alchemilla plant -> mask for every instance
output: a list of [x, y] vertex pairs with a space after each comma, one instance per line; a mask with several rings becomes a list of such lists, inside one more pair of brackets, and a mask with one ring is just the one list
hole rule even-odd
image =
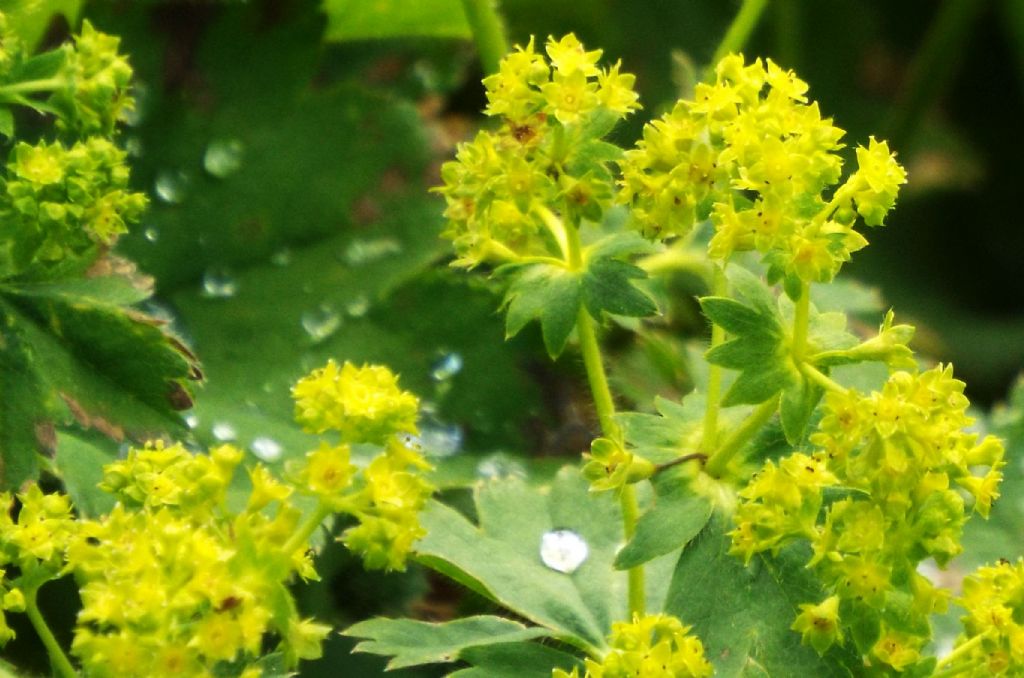
[[[458, 662], [459, 677], [652, 678], [723, 676], [1012, 676], [1024, 674], [1024, 563], [1001, 561], [969, 574], [957, 596], [923, 573], [946, 565], [963, 550], [963, 525], [975, 514], [987, 519], [1002, 480], [1004, 443], [978, 431], [951, 365], [923, 366], [908, 346], [915, 329], [885, 312], [876, 332], [851, 332], [843, 305], [825, 292], [894, 207], [907, 174], [886, 142], [871, 137], [853, 146], [810, 97], [805, 81], [771, 61], [726, 52], [688, 96], [648, 124], [631, 149], [613, 143], [616, 124], [641, 109], [633, 75], [570, 35], [515, 47], [483, 81], [493, 125], [465, 143], [441, 172], [447, 230], [459, 268], [485, 270], [503, 286], [507, 336], [536, 321], [551, 358], [579, 348], [601, 431], [580, 458], [542, 486], [502, 474], [475, 486], [471, 511], [441, 503], [416, 435], [422, 407], [388, 367], [330, 360], [293, 384], [294, 421], [318, 443], [273, 471], [230, 443], [199, 450], [158, 432], [192, 401], [188, 381], [202, 378], [194, 355], [159, 322], [130, 308], [150, 294], [145, 280], [110, 250], [147, 207], [145, 197], [132, 191], [118, 125], [132, 109], [131, 70], [114, 39], [86, 25], [72, 43], [35, 56], [0, 15], [0, 132], [11, 141], [0, 190], [0, 369], [21, 379], [0, 422], [5, 491], [0, 500], [0, 644], [15, 637], [8, 617], [25, 614], [61, 676], [280, 676], [319, 656], [331, 626], [301, 614], [291, 585], [317, 578], [316, 557], [326, 527], [371, 570], [404, 570], [411, 559], [457, 581], [507, 615], [475, 615], [439, 623], [378, 617], [344, 629], [362, 651], [390, 657], [391, 668]], [[659, 314], [659, 272], [683, 266], [701, 273], [709, 288], [698, 304], [711, 327], [696, 388], [679, 402], [655, 397], [651, 412], [621, 411], [606, 375], [600, 340], [606, 326], [642, 332], [644, 318]], [[147, 439], [104, 468], [101, 488], [114, 508], [92, 515], [63, 492], [36, 483], [40, 470], [61, 473], [41, 453], [56, 410], [117, 438]], [[125, 412], [115, 391], [75, 388], [75, 369], [52, 368], [55, 341], [90, 346], [112, 382], [145, 408]], [[82, 600], [68, 647], [62, 647], [39, 610], [39, 588], [62, 577], [74, 580]], [[932, 620], [951, 603], [963, 608], [962, 629], [951, 647], [937, 651]], [[42, 112], [50, 127], [23, 137], [14, 110]], [[125, 344], [139, 348], [132, 358], [118, 359]]]

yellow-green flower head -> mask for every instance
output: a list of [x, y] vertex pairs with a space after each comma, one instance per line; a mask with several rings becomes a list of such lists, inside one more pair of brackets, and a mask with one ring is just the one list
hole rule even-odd
[[778, 466], [769, 460], [739, 494], [742, 500], [733, 516], [737, 527], [731, 532], [732, 542], [730, 553], [742, 556], [747, 563], [754, 554], [766, 551], [776, 553], [787, 543], [796, 537], [807, 537], [816, 533], [816, 524], [822, 503], [822, 489], [837, 483], [836, 477], [829, 471], [821, 458], [797, 453], [783, 459]]
[[[12, 239], [28, 252], [25, 260], [14, 262], [23, 268], [34, 261], [51, 262], [82, 254], [93, 248], [112, 246], [120, 235], [127, 232], [128, 224], [136, 222], [147, 205], [145, 195], [128, 191], [128, 172], [124, 152], [105, 139], [94, 138], [66, 147], [58, 142], [30, 145], [20, 141], [12, 150], [7, 163], [8, 177], [0, 197], [0, 210], [6, 213], [9, 228], [4, 238]], [[25, 243], [33, 246], [25, 249]]]
[[[891, 628], [882, 623], [879, 639], [867, 653], [867, 661], [901, 671], [917, 661], [929, 635], [928, 616], [945, 608], [946, 596], [915, 571], [919, 563], [930, 556], [942, 567], [961, 551], [961, 532], [966, 519], [964, 496], [972, 496], [974, 510], [986, 516], [997, 493], [1004, 453], [1000, 440], [968, 431], [974, 420], [967, 416], [963, 382], [953, 378], [951, 367], [940, 365], [923, 373], [893, 372], [881, 390], [867, 395], [851, 389], [826, 394], [823, 417], [810, 442], [821, 449], [811, 458], [796, 452], [780, 462], [778, 469], [770, 461], [740, 494], [741, 502], [735, 511], [732, 552], [748, 559], [755, 553], [777, 549], [791, 539], [806, 538], [814, 551], [809, 564], [839, 601], [850, 606], [843, 622], [857, 627], [879, 613], [904, 620], [907, 627]], [[828, 610], [805, 606], [793, 627], [821, 652], [831, 644], [828, 635], [816, 636], [814, 622]], [[872, 351], [892, 351], [903, 333], [887, 320]], [[821, 488], [830, 484], [853, 490], [847, 497], [830, 503], [821, 519]], [[807, 470], [806, 482], [800, 482], [799, 468]]]
[[338, 431], [345, 442], [384, 444], [393, 434], [401, 432], [416, 432], [418, 398], [398, 387], [398, 377], [386, 367], [375, 365], [356, 366], [347, 361], [340, 367], [331, 359], [324, 368], [318, 368], [298, 381], [291, 391], [296, 404], [295, 418], [307, 431], [318, 434], [329, 430]]
[[583, 475], [591, 484], [591, 491], [598, 491], [620, 489], [627, 484], [635, 483], [650, 477], [654, 474], [655, 468], [653, 463], [626, 450], [619, 443], [607, 438], [598, 438], [592, 444], [590, 453], [584, 456], [588, 459], [583, 468]]
[[473, 141], [459, 146], [455, 160], [442, 166], [443, 186], [437, 189], [446, 198], [448, 226], [444, 235], [452, 240], [459, 255], [456, 265], [474, 266], [483, 262], [506, 263], [528, 256], [559, 255], [558, 245], [544, 218], [544, 210], [577, 220], [583, 218], [597, 221], [612, 202], [613, 180], [608, 164], [620, 153], [614, 146], [598, 141], [621, 119], [638, 108], [633, 75], [622, 72], [618, 63], [604, 70], [597, 65], [601, 51], [587, 51], [572, 33], [558, 40], [550, 37], [545, 48], [550, 60], [536, 50], [533, 40], [509, 54], [500, 64], [499, 72], [484, 79], [488, 100], [486, 114], [502, 118], [503, 125], [497, 132], [481, 131]]
[[819, 604], [803, 604], [799, 606], [801, 611], [791, 626], [791, 630], [801, 633], [803, 643], [811, 645], [821, 656], [834, 644], [843, 642], [843, 636], [839, 621], [839, 604], [840, 600], [838, 596], [831, 596]]
[[308, 453], [296, 480], [296, 484], [303, 492], [316, 496], [323, 502], [340, 508], [344, 501], [357, 469], [350, 461], [350, 449], [347, 444], [331, 445], [322, 440], [318, 448]]
[[[665, 614], [651, 614], [642, 616], [635, 615], [632, 622], [615, 622], [610, 638], [610, 649], [601, 661], [586, 659], [586, 678], [633, 678], [640, 675], [646, 678], [704, 678], [713, 674], [713, 668], [705, 657], [703, 646], [699, 639], [689, 633], [690, 627], [684, 625], [675, 617]], [[571, 674], [555, 671], [553, 678], [560, 676], [578, 676], [576, 672]]]
[[967, 612], [961, 619], [964, 630], [953, 649], [959, 658], [951, 664], [951, 668], [960, 668], [964, 675], [1016, 676], [1024, 672], [1024, 560], [1013, 563], [1004, 560], [994, 565], [982, 567], [964, 579], [962, 597], [958, 602]]
[[60, 570], [64, 551], [76, 532], [75, 523], [71, 515], [71, 505], [67, 496], [60, 494], [44, 494], [38, 485], [32, 484], [23, 492], [16, 495], [21, 506], [15, 520], [10, 515], [12, 501], [9, 494], [0, 495], [3, 504], [4, 514], [0, 521], [0, 563], [13, 562], [24, 571], [42, 568], [55, 572]]
[[112, 135], [118, 122], [135, 106], [128, 92], [132, 70], [124, 56], [118, 53], [120, 38], [99, 32], [86, 20], [79, 35], [75, 37], [75, 46], [66, 48], [66, 59], [63, 73], [68, 83], [65, 89], [57, 91], [51, 101], [61, 110], [63, 116], [57, 124], [82, 136], [95, 134]]
[[807, 84], [769, 60], [746, 64], [741, 55], [729, 55], [718, 64], [714, 82], [697, 84], [693, 100], [680, 100], [671, 112], [646, 125], [636, 149], [625, 152], [618, 200], [632, 207], [635, 224], [648, 237], [661, 239], [687, 235], [696, 223], [709, 218], [716, 231], [708, 247], [711, 257], [725, 261], [734, 251], [756, 250], [765, 255], [773, 279], [789, 276], [809, 282], [830, 280], [849, 257], [867, 242], [852, 229], [852, 220], [830, 219], [853, 200], [868, 223], [875, 225], [894, 204], [897, 187], [906, 178], [885, 144], [871, 140], [869, 149], [858, 150], [862, 167], [829, 199], [823, 194], [839, 181], [841, 172], [840, 141], [844, 132], [822, 117], [817, 104], [806, 99]]

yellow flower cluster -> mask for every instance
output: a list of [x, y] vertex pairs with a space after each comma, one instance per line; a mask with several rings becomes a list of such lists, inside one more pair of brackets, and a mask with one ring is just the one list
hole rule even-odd
[[582, 471], [583, 475], [591, 484], [591, 491], [619, 490], [627, 484], [635, 483], [651, 477], [656, 469], [652, 462], [625, 449], [622, 444], [608, 438], [598, 438], [593, 441], [590, 453], [583, 456], [587, 459]]
[[292, 391], [296, 403], [295, 418], [309, 432], [320, 434], [330, 430], [338, 431], [344, 440], [351, 443], [384, 444], [390, 436], [397, 432], [414, 432], [419, 402], [414, 395], [399, 389], [396, 376], [385, 367], [373, 365], [357, 367], [347, 361], [340, 367], [331, 359], [323, 368], [319, 368], [297, 382]]
[[963, 581], [963, 596], [958, 602], [968, 613], [961, 619], [965, 632], [959, 637], [947, 662], [951, 670], [960, 670], [954, 675], [985, 676], [1012, 676], [1024, 674], [1024, 561], [1019, 560], [1014, 565], [1007, 561], [980, 568]]
[[[399, 439], [398, 434], [414, 433], [419, 400], [413, 395], [399, 388], [396, 375], [385, 367], [373, 365], [358, 368], [347, 362], [340, 368], [332, 360], [325, 367], [315, 370], [296, 384], [292, 392], [296, 403], [296, 420], [312, 432], [338, 431], [342, 440], [337, 444], [322, 441], [317, 449], [308, 453], [302, 464], [292, 470], [295, 485], [305, 494], [316, 497], [318, 504], [331, 512], [343, 511], [357, 517], [359, 524], [345, 531], [341, 538], [350, 549], [362, 555], [366, 568], [402, 570], [414, 542], [425, 534], [417, 516], [433, 490], [421, 473], [430, 468], [419, 452]], [[383, 446], [383, 451], [361, 470], [352, 465], [350, 444], [367, 442]]]
[[58, 261], [70, 255], [81, 254], [94, 245], [109, 246], [128, 230], [128, 225], [138, 220], [147, 205], [145, 195], [129, 190], [129, 171], [125, 161], [125, 153], [108, 140], [97, 137], [66, 147], [58, 142], [36, 144], [18, 143], [11, 152], [7, 167], [8, 175], [0, 200], [0, 206], [15, 236], [34, 251], [34, 257], [44, 261]]
[[457, 264], [471, 266], [484, 262], [504, 263], [528, 256], [541, 256], [558, 252], [558, 235], [549, 232], [545, 209], [567, 214], [570, 221], [582, 218], [597, 220], [611, 203], [613, 179], [607, 164], [619, 156], [618, 148], [600, 141], [616, 122], [638, 108], [633, 75], [621, 72], [618, 63], [604, 70], [596, 66], [602, 51], [587, 51], [571, 33], [559, 40], [550, 38], [546, 46], [547, 59], [535, 50], [533, 41], [502, 59], [499, 72], [484, 79], [488, 99], [487, 114], [501, 117], [504, 123], [497, 132], [481, 131], [473, 141], [460, 145], [455, 160], [442, 166], [443, 186], [437, 190], [446, 198], [448, 227], [444, 235], [453, 240], [460, 257]]
[[[82, 602], [71, 650], [91, 676], [213, 676], [224, 663], [250, 664], [262, 656], [267, 638], [277, 637], [287, 665], [294, 666], [300, 658], [315, 658], [329, 627], [300, 618], [284, 585], [296, 572], [305, 577], [316, 576], [307, 554], [308, 534], [294, 540], [302, 513], [285, 501], [291, 490], [271, 492], [277, 497], [273, 513], [257, 495], [267, 495], [265, 469], [253, 469], [253, 490], [247, 509], [235, 513], [226, 504], [226, 490], [244, 453], [230, 446], [215, 448], [208, 454], [192, 454], [181, 446], [153, 443], [106, 467], [103, 487], [119, 500], [111, 512], [97, 519], [72, 518], [69, 498], [62, 494], [44, 494], [35, 484], [17, 497], [22, 507], [15, 518], [6, 510], [0, 518], [0, 549], [4, 563], [15, 563], [21, 575], [5, 588], [3, 608], [20, 611], [41, 584], [70, 572], [78, 579]], [[11, 635], [3, 624], [0, 635], [5, 642]], [[9, 507], [12, 498], [5, 494], [3, 504]]]
[[735, 251], [757, 250], [763, 254], [775, 277], [793, 276], [807, 282], [830, 280], [852, 253], [867, 243], [853, 228], [854, 206], [869, 225], [880, 225], [885, 214], [892, 208], [899, 185], [905, 182], [905, 174], [884, 144], [871, 139], [868, 148], [857, 149], [859, 167], [827, 202], [822, 193], [840, 180], [842, 162], [838, 152], [843, 132], [822, 116], [817, 105], [806, 98], [807, 84], [769, 60], [745, 64], [741, 55], [729, 55], [717, 65], [715, 82], [697, 85], [693, 100], [680, 100], [671, 112], [645, 126], [639, 147], [624, 154], [619, 200], [632, 206], [635, 224], [649, 237], [662, 238], [687, 234], [697, 222], [710, 218], [716, 232], [708, 247], [711, 257], [724, 261]]
[[57, 124], [62, 127], [83, 135], [97, 134], [112, 135], [115, 127], [135, 105], [128, 89], [132, 75], [132, 69], [124, 56], [118, 53], [120, 38], [99, 32], [86, 20], [79, 35], [75, 37], [74, 47], [65, 46], [66, 59], [62, 74], [70, 85], [54, 93], [53, 102], [64, 114]]
[[[974, 421], [967, 416], [963, 382], [953, 378], [951, 367], [940, 366], [916, 375], [901, 371], [893, 373], [881, 391], [866, 395], [853, 390], [827, 394], [824, 417], [809, 441], [819, 449], [812, 458], [798, 452], [783, 460], [777, 470], [770, 461], [740, 494], [743, 500], [736, 510], [732, 552], [749, 560], [754, 553], [775, 551], [794, 538], [809, 539], [814, 552], [810, 564], [840, 599], [846, 623], [872, 618], [879, 634], [869, 652], [873, 661], [901, 670], [919, 659], [919, 652], [930, 636], [928, 615], [945, 607], [946, 596], [915, 570], [920, 562], [931, 556], [941, 567], [961, 550], [960, 537], [966, 517], [964, 500], [953, 484], [973, 499], [973, 510], [986, 517], [998, 492], [1004, 451], [1000, 440], [967, 431]], [[806, 607], [794, 627], [821, 652], [842, 635], [838, 632], [823, 634], [807, 622], [809, 616], [825, 617], [820, 606]], [[842, 487], [847, 496], [830, 504], [819, 522], [823, 487]], [[839, 612], [830, 606], [828, 618], [835, 622]]]
[[[585, 678], [632, 678], [639, 676], [646, 678], [703, 678], [713, 675], [713, 667], [705, 658], [703, 646], [699, 639], [689, 634], [690, 627], [684, 625], [675, 617], [665, 614], [651, 614], [642, 616], [634, 616], [633, 622], [618, 622], [614, 624], [610, 638], [610, 649], [601, 661], [587, 658]], [[553, 678], [580, 678], [577, 668], [570, 673], [556, 668], [553, 673]]]

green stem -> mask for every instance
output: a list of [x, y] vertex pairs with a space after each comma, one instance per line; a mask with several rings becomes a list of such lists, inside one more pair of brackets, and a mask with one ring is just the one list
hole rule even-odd
[[711, 456], [705, 468], [708, 474], [717, 477], [723, 472], [730, 461], [770, 419], [776, 413], [780, 396], [776, 395], [758, 406], [747, 418], [740, 427], [733, 431], [718, 449]]
[[44, 79], [26, 81], [13, 83], [0, 88], [0, 98], [4, 98], [10, 95], [19, 95], [28, 94], [46, 91], [52, 91], [64, 87], [67, 82], [64, 78], [50, 78]]
[[708, 72], [713, 72], [715, 65], [723, 58], [731, 53], [740, 51], [745, 45], [753, 31], [756, 27], [767, 4], [767, 0], [743, 0], [743, 4], [731, 23], [712, 58], [712, 64]]
[[[986, 632], [975, 636], [966, 642], [960, 645], [947, 655], [939, 660], [936, 665], [936, 670], [954, 663], [981, 643], [987, 634]], [[957, 675], [955, 672], [947, 675]], [[962, 672], [963, 668], [957, 671]]]
[[509, 50], [504, 25], [496, 7], [496, 0], [462, 0], [464, 11], [468, 22], [471, 28], [485, 74], [497, 73], [499, 69], [499, 63]]
[[56, 673], [65, 678], [76, 678], [78, 674], [42, 616], [37, 605], [37, 599], [38, 585], [22, 589], [25, 599], [25, 612], [48, 653], [52, 666]]
[[962, 55], [962, 46], [968, 38], [977, 18], [987, 3], [982, 0], [945, 0], [929, 27], [923, 43], [910, 66], [900, 105], [894, 109], [887, 123], [888, 138], [897, 145], [906, 140], [919, 125], [919, 121], [933, 100], [940, 96], [955, 72]]
[[796, 302], [794, 318], [791, 351], [794, 363], [799, 366], [804, 360], [807, 348], [807, 341], [809, 329], [810, 286], [807, 282], [801, 281], [800, 295]]
[[[565, 259], [569, 264], [571, 270], [579, 270], [582, 264], [581, 249], [578, 240], [579, 236], [572, 227], [567, 228], [565, 223], [547, 207], [542, 205], [537, 205], [534, 209], [550, 232], [557, 243]], [[575, 244], [570, 241], [574, 236], [576, 240]]]
[[[713, 450], [717, 448], [718, 423], [723, 369], [719, 365], [711, 364], [709, 370], [706, 407], [704, 416], [701, 449], [708, 450]], [[728, 295], [728, 282], [723, 268], [716, 265], [713, 271], [712, 295], [721, 297]], [[714, 348], [725, 341], [725, 330], [716, 324], [712, 324], [712, 330], [710, 348]]]
[[316, 508], [299, 527], [282, 547], [282, 552], [290, 556], [296, 551], [305, 546], [309, 538], [313, 533], [322, 523], [324, 519], [332, 513], [331, 509], [327, 507], [322, 503], [319, 503]]
[[809, 363], [804, 362], [799, 364], [799, 369], [807, 378], [821, 386], [828, 391], [833, 391], [841, 393], [847, 392], [846, 388], [836, 382]]
[[654, 475], [676, 466], [691, 461], [700, 461], [702, 464], [707, 462], [708, 457], [705, 453], [696, 452], [682, 455], [666, 462], [655, 464]]
[[799, 68], [800, 36], [800, 8], [797, 0], [775, 0], [774, 5], [775, 9], [774, 14], [775, 33], [777, 50], [781, 64], [787, 68]]
[[[628, 606], [631, 619], [637, 616], [643, 616], [646, 612], [645, 589], [645, 574], [643, 566], [637, 566], [628, 570]], [[625, 540], [629, 542], [635, 534], [639, 515], [639, 506], [633, 484], [627, 484], [622, 489], [620, 496], [620, 501], [623, 518]]]
[[[586, 371], [599, 422], [604, 436], [621, 443], [621, 432], [614, 420], [615, 410], [614, 401], [607, 379], [593, 321], [586, 308], [582, 305], [577, 314], [577, 330]], [[631, 616], [645, 614], [645, 579], [643, 565], [628, 569], [628, 604]], [[633, 486], [628, 484], [621, 489], [620, 500], [625, 538], [629, 540], [634, 536], [639, 515], [639, 506]], [[566, 230], [568, 255], [567, 260], [571, 270], [579, 270], [583, 267], [582, 250], [578, 229], [570, 225]]]

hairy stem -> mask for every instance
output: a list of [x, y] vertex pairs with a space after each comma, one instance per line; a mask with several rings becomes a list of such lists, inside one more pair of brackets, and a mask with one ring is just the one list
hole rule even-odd
[[309, 538], [313, 533], [321, 524], [326, 517], [333, 512], [321, 502], [316, 508], [298, 528], [291, 536], [282, 548], [282, 552], [290, 555], [306, 544]]
[[65, 78], [51, 78], [18, 82], [7, 85], [0, 88], [0, 98], [5, 99], [12, 95], [22, 95], [55, 90], [64, 87], [68, 82]]
[[776, 395], [758, 406], [736, 430], [731, 433], [711, 456], [705, 468], [708, 475], [717, 476], [721, 474], [732, 459], [755, 434], [765, 425], [778, 409], [779, 396]]
[[[614, 401], [607, 379], [593, 321], [586, 308], [580, 307], [577, 317], [577, 330], [587, 376], [603, 436], [621, 443], [621, 432], [614, 420], [615, 410]], [[628, 574], [628, 603], [631, 616], [645, 614], [645, 593], [644, 570], [642, 565], [629, 569]], [[639, 507], [633, 486], [627, 484], [622, 490], [620, 497], [625, 538], [630, 540], [635, 533], [639, 512]], [[582, 251], [578, 229], [571, 225], [566, 229], [569, 267], [573, 270], [580, 270], [583, 266]]]
[[841, 393], [845, 393], [848, 389], [836, 382], [809, 363], [805, 362], [798, 365], [799, 369], [804, 376], [813, 381], [828, 391], [833, 391]]
[[[706, 407], [704, 416], [701, 449], [714, 450], [717, 446], [719, 403], [721, 396], [722, 369], [719, 365], [711, 364], [709, 370]], [[728, 292], [728, 283], [723, 267], [715, 266], [713, 273], [712, 296], [726, 296]], [[725, 339], [725, 329], [712, 323], [712, 329], [710, 349], [723, 343]]]
[[38, 586], [26, 586], [23, 590], [25, 601], [25, 612], [38, 636], [46, 649], [55, 673], [65, 678], [76, 678], [78, 674], [42, 616], [37, 604], [37, 598]]
[[791, 350], [794, 363], [799, 366], [804, 360], [807, 348], [807, 340], [809, 328], [810, 286], [808, 282], [801, 282], [800, 295], [796, 302], [793, 326]]
[[[936, 665], [936, 669], [940, 669], [944, 667], [949, 667], [982, 642], [988, 633], [983, 633], [973, 637], [968, 641], [955, 648], [954, 650], [944, 657], [938, 660]], [[933, 676], [953, 676], [964, 672], [968, 667], [961, 667], [957, 668], [948, 668], [944, 671], [933, 674]]]
[[728, 28], [725, 35], [714, 53], [709, 71], [713, 72], [714, 65], [730, 53], [739, 51], [743, 48], [759, 21], [767, 4], [767, 0], [743, 0], [743, 4]]
[[488, 74], [498, 73], [500, 61], [509, 50], [504, 25], [496, 6], [498, 0], [461, 0], [467, 20], [471, 28], [484, 72]]

